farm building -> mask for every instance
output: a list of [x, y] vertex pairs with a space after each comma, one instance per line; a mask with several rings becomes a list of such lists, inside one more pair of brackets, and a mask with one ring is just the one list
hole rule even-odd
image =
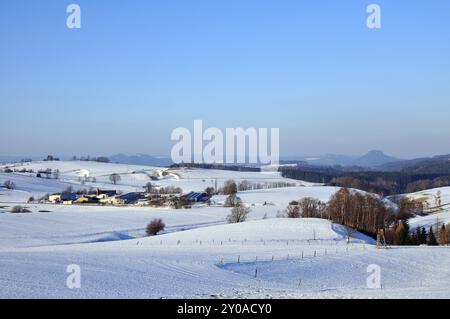
[[83, 195], [76, 199], [74, 203], [79, 204], [98, 204], [99, 202], [99, 200], [96, 195]]
[[191, 202], [205, 202], [209, 200], [210, 198], [211, 197], [207, 194], [205, 193], [191, 192], [183, 196]]
[[132, 192], [121, 195], [115, 197], [118, 203], [124, 205], [132, 205], [136, 204], [139, 200], [145, 199], [147, 197], [142, 193]]
[[74, 201], [80, 196], [74, 193], [62, 193], [60, 194], [55, 194], [49, 195], [48, 201], [55, 204], [58, 203], [70, 204]]

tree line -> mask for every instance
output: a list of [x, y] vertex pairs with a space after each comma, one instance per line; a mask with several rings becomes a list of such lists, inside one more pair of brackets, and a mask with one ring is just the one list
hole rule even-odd
[[354, 188], [385, 196], [422, 191], [426, 189], [448, 186], [450, 186], [450, 175], [434, 174], [418, 174], [406, 171], [398, 172], [376, 171], [364, 171], [358, 170], [352, 171], [348, 171], [338, 167], [321, 167], [299, 166], [285, 166], [280, 168], [281, 175], [284, 177], [311, 182], [322, 183], [331, 186]]
[[450, 239], [450, 225], [442, 225], [439, 231], [434, 231], [432, 227], [427, 231], [423, 228], [418, 228], [412, 233], [409, 228], [408, 219], [424, 211], [421, 201], [403, 197], [397, 200], [397, 206], [390, 205], [377, 195], [349, 189], [342, 188], [334, 194], [326, 204], [317, 199], [308, 197], [297, 200], [291, 201], [285, 211], [282, 217], [294, 218], [322, 218], [344, 226], [348, 229], [353, 229], [370, 236], [376, 238], [381, 229], [385, 235], [387, 244], [406, 245], [419, 245], [424, 244], [431, 245], [440, 244], [445, 245], [449, 243]]

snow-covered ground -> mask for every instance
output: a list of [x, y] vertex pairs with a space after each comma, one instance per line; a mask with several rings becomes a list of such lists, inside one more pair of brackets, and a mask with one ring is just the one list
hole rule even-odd
[[[79, 297], [84, 298], [114, 297], [123, 298], [210, 298], [214, 297], [245, 298], [301, 298], [363, 298], [367, 297], [392, 298], [450, 297], [450, 270], [447, 266], [450, 261], [450, 250], [442, 247], [398, 248], [387, 250], [376, 250], [370, 240], [361, 235], [348, 246], [341, 228], [326, 221], [314, 219], [268, 219], [238, 224], [213, 226], [152, 237], [110, 242], [91, 243], [23, 248], [3, 248], [0, 254], [0, 270], [1, 298], [28, 298], [32, 297], [63, 298]], [[78, 264], [81, 270], [81, 289], [70, 289], [66, 287], [67, 265]], [[368, 266], [373, 264], [380, 266], [382, 289], [371, 289], [367, 288]]]
[[425, 216], [421, 216], [415, 217], [410, 220], [410, 225], [412, 229], [419, 227], [424, 227], [428, 229], [431, 226], [435, 227], [435, 225], [450, 224], [450, 187], [442, 187], [405, 195], [411, 198], [418, 200], [422, 200], [425, 204], [425, 208], [433, 212], [432, 214]]
[[[163, 174], [164, 169], [126, 165], [89, 162], [38, 162], [23, 164], [29, 169], [60, 169], [60, 180], [36, 178], [34, 173], [0, 173], [0, 183], [10, 179], [17, 185], [17, 190], [0, 189], [0, 294], [0, 298], [131, 298], [303, 298], [450, 298], [450, 247], [394, 247], [388, 250], [376, 249], [372, 239], [356, 232], [348, 245], [345, 228], [325, 220], [274, 218], [290, 201], [312, 196], [326, 202], [338, 189], [296, 181], [296, 187], [255, 190], [237, 193], [251, 209], [248, 222], [230, 225], [225, 223], [229, 209], [220, 206], [224, 196], [214, 196], [211, 207], [205, 206], [179, 210], [142, 207], [113, 207], [25, 204], [33, 213], [14, 214], [7, 211], [13, 206], [26, 201], [29, 197], [63, 190], [70, 185], [76, 188], [92, 187], [117, 188], [126, 191], [139, 189], [149, 181], [151, 175], [158, 175], [156, 184], [180, 186], [185, 192], [204, 189], [217, 181], [219, 188], [225, 179], [248, 180], [255, 182], [290, 181], [278, 175], [214, 170], [170, 170]], [[66, 267], [71, 264], [79, 265], [81, 270], [81, 289], [68, 289]], [[162, 218], [167, 226], [161, 236], [143, 237], [146, 224], [153, 218]], [[380, 266], [382, 290], [367, 288], [368, 266], [374, 264]], [[111, 173], [119, 173], [122, 178], [118, 187], [113, 187], [108, 178]], [[79, 176], [95, 177], [96, 181], [81, 185]], [[442, 203], [448, 203], [449, 197], [441, 189]], [[432, 219], [437, 215], [423, 217]], [[445, 210], [438, 214], [449, 214]]]

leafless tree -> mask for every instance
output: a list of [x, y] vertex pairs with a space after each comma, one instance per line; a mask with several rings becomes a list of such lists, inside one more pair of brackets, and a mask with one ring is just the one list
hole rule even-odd
[[226, 199], [224, 205], [226, 207], [234, 207], [238, 206], [242, 204], [242, 199], [234, 194], [230, 194]]
[[152, 192], [154, 187], [152, 183], [150, 182], [148, 182], [144, 187], [144, 188], [147, 193], [151, 193]]
[[60, 171], [57, 169], [55, 170], [54, 170], [52, 174], [54, 179], [59, 179], [60, 175]]
[[233, 180], [226, 180], [223, 187], [223, 191], [222, 189], [224, 195], [229, 195], [236, 194], [237, 192], [237, 186], [235, 181]]
[[116, 173], [112, 173], [114, 174], [111, 174], [109, 178], [111, 182], [115, 185], [117, 184], [117, 181], [118, 183], [121, 179], [120, 175]]
[[251, 210], [250, 208], [245, 206], [246, 205], [239, 205], [237, 206], [232, 208], [230, 213], [227, 217], [227, 222], [230, 223], [240, 223], [246, 221], [247, 217]]

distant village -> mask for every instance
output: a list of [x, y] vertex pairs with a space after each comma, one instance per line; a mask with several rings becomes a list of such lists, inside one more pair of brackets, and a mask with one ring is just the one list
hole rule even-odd
[[210, 203], [210, 199], [212, 195], [205, 192], [191, 192], [184, 195], [172, 193], [173, 194], [165, 194], [150, 192], [130, 192], [122, 194], [115, 190], [108, 190], [96, 189], [86, 192], [80, 192], [66, 191], [49, 195], [48, 198], [43, 199], [43, 201], [54, 204], [73, 205], [104, 205], [123, 206], [128, 205], [161, 207], [166, 206], [174, 208], [190, 208], [193, 203]]

